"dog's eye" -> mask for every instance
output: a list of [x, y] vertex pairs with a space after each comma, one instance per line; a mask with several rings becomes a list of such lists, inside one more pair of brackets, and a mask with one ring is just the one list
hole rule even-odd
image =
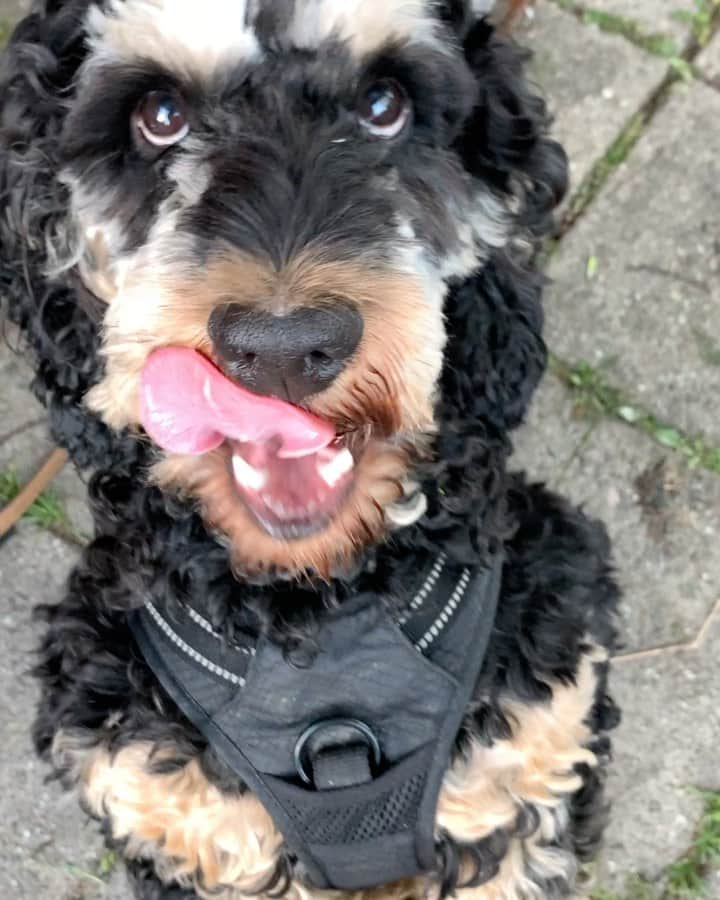
[[372, 83], [363, 93], [360, 98], [357, 109], [361, 124], [373, 135], [386, 138], [396, 137], [404, 128], [410, 117], [411, 108], [410, 99], [400, 83], [389, 77]]
[[160, 91], [155, 91], [145, 95], [136, 108], [133, 118], [138, 131], [147, 142], [159, 148], [170, 146], [179, 142], [189, 133], [189, 126], [186, 103], [176, 94]]

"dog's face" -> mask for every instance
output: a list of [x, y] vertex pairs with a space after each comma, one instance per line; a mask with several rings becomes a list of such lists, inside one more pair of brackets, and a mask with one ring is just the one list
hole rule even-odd
[[[228, 537], [236, 561], [243, 567], [326, 573], [349, 560], [361, 546], [422, 512], [422, 498], [412, 480], [412, 464], [429, 451], [436, 428], [435, 408], [446, 337], [443, 308], [450, 281], [469, 277], [509, 237], [517, 197], [491, 186], [467, 165], [468, 125], [478, 105], [478, 82], [466, 60], [458, 25], [470, 16], [470, 3], [409, 0], [108, 0], [83, 10], [84, 57], [68, 97], [60, 144], [60, 179], [70, 192], [68, 240], [58, 268], [75, 271], [103, 305], [103, 376], [86, 401], [113, 429], [146, 425], [143, 409], [149, 362], [161, 347], [185, 351], [188, 365], [160, 417], [185, 416], [199, 433], [216, 391], [235, 398], [239, 417], [248, 404], [277, 419], [277, 439], [240, 438], [232, 428], [217, 441], [197, 441], [189, 453], [167, 445], [153, 477], [198, 499], [208, 521]], [[319, 450], [292, 455], [280, 452], [298, 408], [322, 420], [334, 440]], [[196, 396], [190, 393], [198, 353], [211, 376]]]

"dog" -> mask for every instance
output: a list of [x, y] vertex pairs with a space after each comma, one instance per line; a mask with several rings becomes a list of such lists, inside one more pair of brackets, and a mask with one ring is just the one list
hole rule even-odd
[[40, 0], [12, 36], [0, 69], [0, 292], [36, 363], [35, 392], [47, 408], [52, 434], [89, 478], [95, 530], [59, 604], [38, 611], [45, 627], [36, 670], [42, 692], [34, 730], [35, 747], [124, 857], [135, 896], [147, 900], [247, 897], [516, 900], [574, 896], [578, 862], [594, 853], [608, 818], [603, 789], [618, 712], [607, 690], [618, 597], [605, 529], [569, 503], [508, 469], [512, 430], [520, 425], [546, 365], [537, 247], [566, 188], [566, 158], [549, 136], [546, 109], [524, 79], [525, 55], [488, 19], [483, 3], [452, 0]]

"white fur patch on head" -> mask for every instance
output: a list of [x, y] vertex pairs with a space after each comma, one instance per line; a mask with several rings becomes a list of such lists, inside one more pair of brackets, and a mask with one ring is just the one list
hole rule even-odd
[[427, 44], [446, 51], [447, 46], [438, 33], [441, 25], [432, 10], [432, 0], [296, 0], [294, 17], [290, 28], [289, 37], [296, 46], [311, 49], [330, 37], [345, 41], [357, 56], [361, 57], [373, 52], [392, 41]]
[[112, 0], [105, 11], [96, 5], [90, 8], [87, 21], [89, 41], [92, 52], [91, 62], [122, 63], [142, 59], [152, 60], [172, 72], [191, 77], [210, 78], [222, 64], [256, 60], [260, 55], [260, 48], [254, 32], [247, 22], [247, 0]]

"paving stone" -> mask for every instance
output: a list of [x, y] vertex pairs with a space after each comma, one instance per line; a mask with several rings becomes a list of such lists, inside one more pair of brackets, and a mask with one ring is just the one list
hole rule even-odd
[[588, 0], [584, 5], [591, 9], [631, 19], [637, 22], [645, 33], [667, 35], [675, 39], [679, 50], [682, 50], [691, 33], [691, 24], [675, 18], [675, 13], [684, 12], [694, 13], [695, 7], [693, 0]]
[[66, 578], [77, 557], [77, 551], [50, 534], [22, 525], [13, 536], [0, 544], [0, 732], [3, 736], [3, 760], [0, 766], [0, 883], [4, 888], [2, 896], [22, 900], [129, 900], [123, 877], [119, 872], [107, 889], [95, 876], [102, 851], [97, 826], [81, 813], [75, 799], [61, 792], [57, 785], [44, 783], [48, 769], [35, 758], [29, 735], [37, 697], [37, 686], [27, 674], [40, 631], [30, 618], [35, 604], [60, 600]]
[[714, 86], [720, 89], [720, 32], [717, 32], [710, 43], [702, 52], [696, 60], [696, 64], [707, 78], [712, 82]]
[[543, 480], [606, 523], [612, 540], [619, 579], [624, 592], [621, 633], [627, 651], [694, 639], [720, 592], [720, 558], [716, 552], [720, 530], [720, 478], [704, 471], [688, 469], [673, 452], [664, 450], [643, 435], [619, 423], [602, 421], [588, 435], [587, 424], [573, 419], [571, 401], [562, 395], [562, 388], [554, 387], [541, 391], [538, 404], [520, 434], [514, 463], [526, 469], [534, 480]]
[[[720, 731], [720, 683], [717, 660], [720, 653], [720, 622], [719, 618], [713, 626], [703, 647], [694, 652], [671, 654], [614, 665], [610, 687], [623, 712], [623, 721], [614, 738], [615, 753], [610, 782], [613, 809], [600, 864], [599, 883], [619, 890], [629, 874], [636, 872], [656, 880], [664, 868], [679, 858], [692, 842], [694, 830], [702, 814], [702, 801], [692, 792], [693, 787], [714, 790], [720, 789], [720, 769], [717, 764], [717, 742]], [[720, 895], [711, 888], [704, 896], [717, 899]], [[720, 889], [720, 882], [715, 876], [715, 885]]]
[[570, 158], [572, 186], [576, 187], [588, 173], [594, 161], [603, 155], [625, 123], [661, 81], [667, 71], [665, 63], [642, 52], [621, 38], [605, 34], [593, 26], [584, 26], [572, 15], [543, 0], [537, 4], [535, 16], [519, 29], [518, 39], [533, 50], [535, 55], [531, 65], [531, 75], [544, 92], [555, 118], [553, 133], [564, 146]]
[[[720, 94], [699, 83], [677, 85], [667, 106], [658, 114], [628, 159], [613, 175], [587, 213], [567, 235], [549, 270], [554, 283], [548, 291], [546, 333], [551, 347], [569, 360], [614, 361], [608, 375], [661, 417], [693, 433], [706, 433], [710, 440], [720, 444], [720, 418], [709, 413], [720, 391], [720, 235], [717, 224], [720, 205], [720, 157], [716, 143], [708, 139], [709, 123], [720, 121]], [[598, 260], [594, 279], [584, 277], [590, 255]]]
[[0, 46], [2, 46], [5, 38], [8, 37], [11, 30], [14, 25], [30, 8], [30, 0], [0, 0]]
[[580, 444], [586, 440], [594, 425], [577, 415], [570, 395], [557, 378], [548, 373], [535, 394], [525, 423], [513, 436], [514, 452], [511, 461], [511, 467], [516, 470], [525, 470], [530, 481], [551, 483], [555, 489], [560, 489], [570, 464]]

